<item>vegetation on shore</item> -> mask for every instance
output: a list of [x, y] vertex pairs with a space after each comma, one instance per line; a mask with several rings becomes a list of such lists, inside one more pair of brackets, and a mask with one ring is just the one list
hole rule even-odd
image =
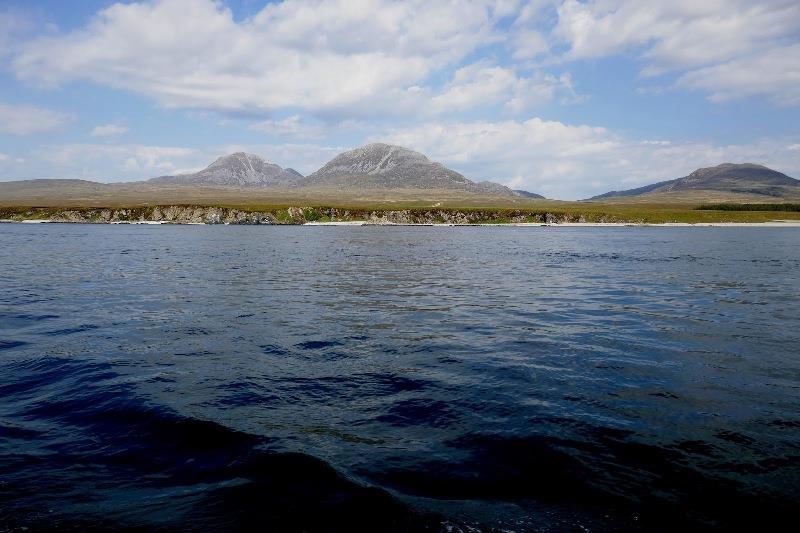
[[550, 201], [523, 207], [459, 206], [381, 205], [360, 205], [351, 207], [264, 205], [143, 205], [127, 207], [36, 207], [30, 206], [0, 207], [0, 219], [17, 221], [28, 220], [50, 220], [62, 222], [87, 222], [91, 223], [155, 221], [179, 223], [289, 224], [300, 224], [308, 222], [359, 221], [398, 223], [460, 223], [483, 224], [584, 222], [597, 223], [659, 223], [766, 222], [774, 220], [800, 220], [799, 204], [721, 204], [705, 205], [649, 204], [605, 204], [593, 202], [554, 202]]
[[702, 204], [696, 209], [703, 210], [732, 211], [746, 211], [789, 212], [800, 212], [800, 203], [761, 203], [763, 204], [755, 203], [742, 204], [730, 203], [720, 203], [718, 204]]

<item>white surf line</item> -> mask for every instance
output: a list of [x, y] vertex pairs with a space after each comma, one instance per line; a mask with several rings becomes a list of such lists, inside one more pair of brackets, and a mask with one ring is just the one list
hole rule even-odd
[[107, 223], [117, 225], [126, 225], [124, 224], [133, 225], [160, 225], [169, 224], [172, 222], [166, 221], [150, 221], [139, 220], [135, 221], [110, 221]]
[[302, 224], [308, 226], [361, 226], [368, 224], [364, 221], [334, 221], [326, 222], [313, 221]]
[[479, 224], [482, 226], [492, 226], [496, 225], [526, 227], [536, 226], [559, 227], [800, 227], [800, 221], [768, 221], [766, 222], [710, 222], [688, 223], [671, 222], [663, 223], [634, 223], [630, 222], [616, 223], [534, 223], [500, 224]]
[[440, 227], [800, 227], [800, 221], [790, 221], [786, 222], [780, 221], [756, 223], [737, 223], [733, 222], [703, 223], [543, 223], [431, 223], [401, 223], [358, 221], [348, 221], [346, 222], [308, 222], [303, 225], [324, 226], [385, 226]]

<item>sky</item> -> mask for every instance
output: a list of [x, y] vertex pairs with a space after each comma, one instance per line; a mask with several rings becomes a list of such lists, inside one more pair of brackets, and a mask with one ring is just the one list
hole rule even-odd
[[387, 142], [415, 149], [476, 181], [488, 180], [562, 199], [576, 199], [686, 175], [696, 168], [728, 162], [758, 162], [800, 179], [800, 3], [795, 0], [562, 0], [291, 0], [272, 2], [252, 0], [150, 0], [126, 1], [0, 0], [0, 181], [41, 178], [76, 178], [107, 182], [129, 181], [198, 170], [227, 152], [246, 151], [307, 175], [342, 151], [370, 142]]

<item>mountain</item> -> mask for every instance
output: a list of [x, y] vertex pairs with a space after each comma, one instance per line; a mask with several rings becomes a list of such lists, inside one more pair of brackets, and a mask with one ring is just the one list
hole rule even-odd
[[380, 143], [374, 143], [341, 153], [318, 170], [301, 180], [300, 186], [362, 188], [381, 188], [466, 189], [475, 184], [462, 175], [436, 162], [431, 161], [421, 153], [402, 147]]
[[403, 147], [382, 143], [373, 143], [340, 154], [316, 171], [296, 183], [301, 187], [336, 188], [341, 190], [374, 189], [439, 189], [462, 190], [467, 192], [509, 196], [522, 196], [509, 188], [493, 182], [482, 182], [476, 183], [439, 163], [431, 161], [423, 154]]
[[80, 180], [34, 180], [0, 183], [0, 205], [5, 202], [31, 204], [53, 201], [75, 201], [92, 197], [96, 201], [113, 199], [160, 198], [192, 198], [198, 201], [210, 201], [221, 198], [234, 198], [242, 196], [324, 198], [360, 198], [373, 197], [382, 201], [395, 198], [417, 198], [432, 199], [429, 191], [436, 190], [441, 197], [479, 199], [483, 196], [503, 197], [513, 201], [544, 197], [525, 191], [513, 190], [503, 185], [489, 181], [475, 182], [414, 150], [387, 144], [370, 144], [341, 154], [307, 177], [290, 168], [283, 168], [256, 155], [240, 152], [221, 157], [204, 169], [194, 173], [157, 177], [145, 181], [102, 183]]
[[205, 169], [195, 173], [172, 176], [164, 176], [148, 180], [149, 184], [184, 185], [218, 187], [282, 187], [291, 186], [304, 176], [289, 167], [285, 169], [274, 163], [265, 160], [256, 155], [242, 152], [238, 152], [219, 158]]
[[544, 198], [539, 195], [522, 191], [516, 191], [497, 183], [487, 181], [476, 183], [439, 163], [431, 161], [423, 154], [403, 147], [381, 143], [366, 145], [340, 154], [311, 175], [304, 177], [293, 169], [280, 167], [255, 155], [240, 152], [221, 157], [205, 169], [196, 173], [154, 178], [145, 183], [157, 185], [184, 185], [214, 187], [251, 187], [305, 189], [335, 189], [339, 192], [350, 193], [383, 190], [427, 190], [431, 189], [464, 191], [472, 193], [525, 198]]
[[684, 177], [656, 183], [633, 189], [621, 191], [612, 191], [589, 199], [593, 200], [620, 197], [631, 197], [646, 196], [667, 193], [691, 193], [701, 191], [709, 191], [739, 195], [753, 195], [777, 198], [792, 198], [800, 196], [800, 182], [784, 174], [761, 165], [748, 163], [740, 164], [725, 163], [714, 167], [701, 168]]

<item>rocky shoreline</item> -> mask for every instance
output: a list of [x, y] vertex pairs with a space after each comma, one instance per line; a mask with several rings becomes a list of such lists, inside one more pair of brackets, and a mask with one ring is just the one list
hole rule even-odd
[[451, 225], [581, 226], [638, 225], [679, 226], [799, 226], [800, 221], [778, 217], [754, 220], [739, 216], [732, 217], [726, 213], [722, 219], [710, 220], [700, 215], [681, 220], [663, 215], [654, 220], [635, 214], [611, 214], [599, 212], [555, 212], [551, 210], [522, 209], [442, 208], [374, 209], [315, 207], [289, 207], [257, 209], [193, 205], [152, 206], [107, 208], [0, 207], [0, 222], [17, 223], [137, 224], [167, 224], [190, 225], [200, 224], [263, 225]]
[[[292, 207], [260, 211], [221, 207], [171, 205], [128, 208], [83, 208], [65, 209], [43, 208], [0, 208], [0, 220], [11, 222], [94, 223], [123, 224], [127, 223], [178, 224], [298, 225], [307, 223], [342, 222], [361, 222], [369, 224], [428, 224], [567, 223], [582, 223], [587, 221], [583, 215], [531, 211], [527, 210], [479, 210], [436, 209], [375, 210], [308, 207]], [[622, 222], [618, 220], [609, 219], [598, 222]]]

